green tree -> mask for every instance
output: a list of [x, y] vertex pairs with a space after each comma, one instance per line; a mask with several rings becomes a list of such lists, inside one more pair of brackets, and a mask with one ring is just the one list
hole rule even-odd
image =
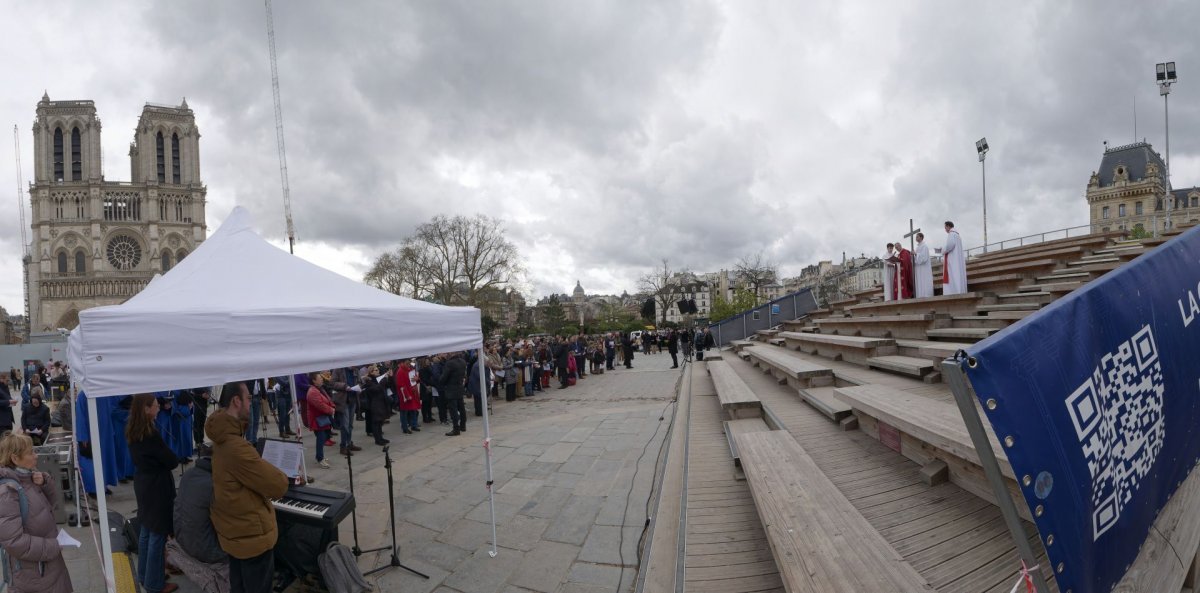
[[709, 316], [710, 322], [718, 322], [743, 312], [755, 308], [757, 299], [754, 294], [750, 289], [742, 288], [735, 291], [734, 296], [732, 300], [726, 300], [723, 294], [719, 294], [715, 295]]
[[1150, 238], [1152, 236], [1150, 232], [1146, 230], [1144, 226], [1140, 223], [1135, 225], [1129, 235], [1129, 239], [1136, 239], [1138, 240]]
[[565, 326], [565, 313], [558, 299], [557, 295], [551, 295], [545, 307], [544, 316], [544, 327], [547, 333], [556, 334]]
[[485, 337], [490, 337], [500, 324], [489, 315], [484, 314], [481, 318], [481, 325], [483, 334]]

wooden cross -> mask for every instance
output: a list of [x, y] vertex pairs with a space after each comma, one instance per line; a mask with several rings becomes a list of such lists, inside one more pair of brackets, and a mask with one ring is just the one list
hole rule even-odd
[[910, 238], [910, 251], [915, 252], [914, 238], [916, 234], [921, 232], [920, 228], [913, 228], [913, 219], [910, 219], [910, 232], [904, 235], [903, 238]]

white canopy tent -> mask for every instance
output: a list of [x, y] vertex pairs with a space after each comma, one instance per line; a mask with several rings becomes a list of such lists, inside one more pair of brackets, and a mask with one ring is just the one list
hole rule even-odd
[[[304, 372], [435, 353], [479, 349], [482, 356], [481, 314], [477, 308], [441, 306], [393, 295], [321, 268], [272, 246], [253, 231], [249, 213], [238, 206], [218, 230], [185, 259], [124, 304], [88, 309], [80, 314], [80, 325], [70, 334], [67, 359], [78, 384], [87, 393], [93, 445], [99, 442], [95, 398], [168, 390]], [[101, 530], [108, 533], [101, 447], [93, 447]], [[490, 429], [485, 404], [484, 445], [486, 479], [491, 497]], [[113, 591], [111, 552], [108, 537], [101, 537], [107, 581]], [[495, 527], [493, 510], [493, 551]]]

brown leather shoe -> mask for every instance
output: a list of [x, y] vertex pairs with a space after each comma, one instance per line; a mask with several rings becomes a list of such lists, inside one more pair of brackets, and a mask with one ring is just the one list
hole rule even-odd
[[362, 448], [356, 445], [352, 444], [349, 446], [349, 450], [352, 451], [356, 452], [358, 451], [362, 451]]

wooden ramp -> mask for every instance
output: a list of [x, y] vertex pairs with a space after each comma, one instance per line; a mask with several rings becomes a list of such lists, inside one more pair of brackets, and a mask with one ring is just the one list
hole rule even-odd
[[[758, 395], [765, 408], [778, 418], [820, 470], [890, 545], [940, 593], [1007, 593], [1016, 581], [1020, 563], [1014, 544], [997, 507], [949, 482], [928, 487], [922, 480], [920, 466], [860, 431], [845, 432], [829, 419], [795, 397], [787, 386], [782, 386], [744, 362], [730, 356], [729, 364]], [[904, 377], [884, 376], [890, 382], [906, 382], [918, 392], [934, 388]], [[1044, 553], [1032, 525], [1026, 524], [1030, 541], [1044, 561]], [[859, 370], [860, 378], [882, 375], [877, 372]], [[834, 362], [835, 372], [846, 364]]]
[[689, 593], [727, 593], [784, 592], [783, 585], [746, 481], [738, 479], [723, 425], [726, 418], [704, 364], [689, 365], [693, 392], [689, 433], [686, 505], [686, 538], [684, 552], [684, 590]]

